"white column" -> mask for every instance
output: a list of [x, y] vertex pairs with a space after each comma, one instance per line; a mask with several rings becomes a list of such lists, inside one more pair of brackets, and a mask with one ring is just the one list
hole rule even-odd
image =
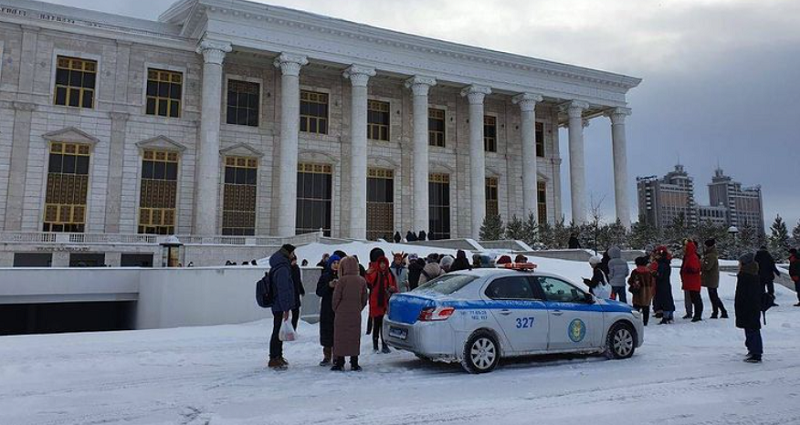
[[615, 193], [615, 204], [617, 217], [624, 227], [630, 228], [631, 223], [629, 201], [627, 189], [628, 180], [627, 163], [627, 147], [625, 125], [625, 119], [632, 111], [628, 108], [615, 108], [607, 113], [611, 121], [614, 175]]
[[568, 126], [569, 132], [570, 177], [571, 183], [571, 195], [572, 221], [576, 224], [582, 224], [586, 222], [586, 190], [585, 173], [584, 140], [583, 134], [584, 122], [582, 115], [583, 111], [589, 107], [588, 103], [580, 101], [572, 101], [566, 105], [569, 118], [569, 122]]
[[279, 169], [279, 186], [277, 200], [279, 207], [277, 221], [277, 236], [295, 236], [296, 228], [297, 170], [298, 164], [299, 110], [300, 99], [299, 76], [301, 67], [308, 63], [307, 58], [301, 55], [282, 53], [273, 64], [281, 70], [281, 116], [280, 147], [276, 165]]
[[535, 125], [535, 120], [536, 116], [535, 112], [536, 104], [543, 100], [542, 95], [527, 93], [523, 93], [512, 98], [512, 102], [519, 105], [521, 112], [522, 160], [523, 170], [522, 178], [523, 180], [523, 219], [527, 218], [529, 214], [533, 214], [535, 221], [539, 223], [538, 210], [538, 180], [536, 146], [537, 145]]
[[405, 85], [412, 90], [413, 96], [413, 227], [412, 232], [418, 232], [422, 230], [429, 234], [429, 200], [428, 191], [429, 177], [428, 150], [429, 145], [428, 126], [428, 112], [429, 106], [428, 95], [430, 87], [436, 85], [436, 81], [433, 77], [416, 76], [407, 80]]
[[220, 128], [222, 85], [222, 65], [225, 55], [232, 50], [230, 43], [208, 40], [202, 40], [196, 51], [204, 56], [202, 84], [202, 103], [200, 129], [200, 142], [197, 157], [194, 231], [196, 235], [206, 236], [218, 234], [217, 222], [218, 200], [218, 193], [220, 177], [220, 161], [219, 157], [220, 143]]
[[471, 170], [470, 169], [471, 232], [470, 237], [479, 240], [480, 229], [486, 214], [485, 173], [484, 121], [484, 102], [485, 96], [491, 93], [491, 89], [485, 86], [471, 85], [461, 90], [461, 95], [467, 97], [469, 102], [469, 123], [470, 133], [469, 137], [470, 145], [469, 149]]
[[370, 77], [376, 74], [375, 69], [352, 64], [344, 73], [344, 77], [350, 79], [351, 83], [351, 151], [350, 210], [350, 228], [349, 237], [353, 239], [366, 239], [366, 229], [367, 177], [367, 126], [368, 94], [367, 84]]

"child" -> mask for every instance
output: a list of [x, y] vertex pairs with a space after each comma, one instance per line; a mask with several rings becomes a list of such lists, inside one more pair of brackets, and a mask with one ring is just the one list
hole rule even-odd
[[643, 314], [643, 324], [647, 326], [650, 314], [650, 307], [655, 291], [655, 284], [652, 271], [648, 267], [648, 258], [644, 256], [635, 259], [636, 267], [628, 279], [629, 289], [633, 296], [633, 306]]

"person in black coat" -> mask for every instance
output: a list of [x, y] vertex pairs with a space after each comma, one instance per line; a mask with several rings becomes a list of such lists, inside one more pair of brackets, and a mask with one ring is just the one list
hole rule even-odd
[[301, 270], [297, 263], [297, 257], [292, 253], [291, 262], [291, 274], [295, 289], [294, 296], [295, 294], [295, 307], [292, 311], [292, 324], [296, 331], [299, 323], [301, 302], [302, 297], [305, 296], [305, 291], [303, 286]]
[[[765, 285], [768, 293], [774, 296], [774, 281], [775, 277], [780, 277], [780, 272], [777, 268], [774, 259], [768, 251], [766, 246], [761, 246], [755, 255], [755, 262], [758, 263], [759, 269], [759, 278], [762, 284]], [[778, 305], [773, 303], [773, 307]]]
[[418, 241], [426, 241], [427, 239], [427, 235], [425, 231], [423, 230], [422, 229], [419, 233], [418, 237]]
[[415, 242], [417, 241], [417, 237], [416, 234], [415, 234], [409, 230], [406, 235], [406, 241], [409, 242]]
[[662, 321], [658, 324], [669, 324], [673, 322], [674, 318], [675, 305], [672, 291], [671, 280], [671, 256], [666, 247], [658, 247], [655, 253], [655, 257], [657, 265], [656, 274], [656, 291], [653, 303], [653, 309], [662, 312]]
[[453, 272], [461, 270], [472, 270], [472, 267], [469, 262], [467, 258], [466, 253], [462, 250], [457, 250], [456, 258], [450, 267], [449, 272]]
[[340, 257], [336, 255], [332, 255], [329, 259], [325, 269], [319, 279], [317, 286], [316, 293], [321, 299], [319, 319], [320, 339], [320, 344], [322, 345], [324, 357], [319, 366], [330, 366], [332, 358], [332, 350], [334, 339], [334, 326], [335, 314], [332, 305], [332, 298], [336, 282], [338, 278], [338, 269]]
[[578, 249], [582, 248], [576, 234], [572, 233], [574, 234], [571, 234], [568, 243], [568, 248], [571, 249]]
[[611, 260], [609, 253], [608, 255], [608, 250], [607, 250], [603, 253], [601, 262], [599, 266], [598, 266], [606, 275], [607, 277], [610, 273], [609, 263]]
[[759, 278], [759, 265], [755, 261], [755, 254], [749, 253], [739, 258], [740, 270], [737, 276], [737, 282], [735, 298], [736, 327], [744, 330], [746, 339], [745, 344], [748, 350], [748, 356], [744, 361], [750, 363], [758, 363], [762, 361], [763, 345], [761, 334], [761, 310], [762, 299], [765, 293], [765, 289]]
[[424, 260], [419, 259], [416, 254], [411, 254], [408, 258], [409, 263], [408, 268], [408, 278], [409, 286], [410, 290], [415, 290], [418, 286], [422, 271], [425, 265]]
[[393, 238], [395, 243], [399, 243], [402, 241], [402, 237], [399, 232], [400, 231], [396, 231]]

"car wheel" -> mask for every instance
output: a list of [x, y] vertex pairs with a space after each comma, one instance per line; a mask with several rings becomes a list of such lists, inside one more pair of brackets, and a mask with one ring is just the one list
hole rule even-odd
[[629, 358], [634, 354], [635, 348], [635, 331], [631, 325], [623, 322], [615, 324], [608, 333], [607, 337], [605, 354], [610, 359], [625, 359]]
[[500, 358], [500, 348], [496, 339], [490, 332], [484, 331], [477, 331], [468, 339], [464, 347], [462, 362], [462, 366], [468, 373], [477, 374], [490, 372], [498, 365]]

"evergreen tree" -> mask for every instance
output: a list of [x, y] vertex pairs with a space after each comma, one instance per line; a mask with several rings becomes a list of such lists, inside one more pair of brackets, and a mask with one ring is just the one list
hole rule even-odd
[[525, 235], [524, 230], [524, 225], [522, 221], [515, 214], [507, 224], [505, 230], [505, 239], [510, 240], [524, 240]]
[[799, 219], [797, 224], [794, 228], [792, 232], [792, 240], [793, 238], [792, 245], [796, 248], [800, 248], [800, 221]]
[[540, 224], [538, 229], [539, 241], [539, 246], [534, 248], [543, 249], [554, 249], [557, 245], [555, 237], [555, 228], [545, 221]]
[[487, 215], [484, 219], [480, 231], [480, 240], [485, 241], [489, 241], [500, 240], [505, 235], [505, 227], [502, 218], [498, 215]]
[[681, 258], [683, 254], [683, 242], [690, 234], [684, 214], [682, 212], [674, 219], [672, 224], [665, 229], [664, 238], [669, 250], [672, 252], [673, 256]]
[[523, 241], [527, 244], [532, 247], [536, 245], [539, 241], [539, 226], [533, 214], [530, 212], [523, 223]]
[[787, 258], [790, 247], [788, 230], [786, 225], [780, 215], [777, 215], [775, 220], [770, 228], [771, 232], [771, 236], [769, 238], [769, 246], [771, 253], [776, 260], [777, 261], [783, 261]]
[[633, 224], [629, 236], [629, 245], [634, 249], [640, 249], [645, 250], [654, 248], [658, 244], [660, 243], [660, 234], [659, 229], [647, 222], [646, 218], [643, 215], [639, 217], [639, 222]]
[[629, 231], [624, 227], [618, 218], [615, 223], [605, 226], [604, 227], [601, 232], [607, 240], [606, 249], [610, 248], [612, 246], [616, 246], [622, 249], [626, 249], [629, 248]]
[[563, 249], [568, 247], [568, 242], [571, 235], [573, 231], [571, 226], [569, 227], [565, 226], [565, 220], [563, 216], [557, 221], [554, 227], [554, 244], [550, 249]]
[[739, 229], [735, 245], [739, 255], [749, 252], [755, 252], [759, 248], [758, 241], [758, 233], [756, 228], [749, 224], [749, 222], [745, 222]]

